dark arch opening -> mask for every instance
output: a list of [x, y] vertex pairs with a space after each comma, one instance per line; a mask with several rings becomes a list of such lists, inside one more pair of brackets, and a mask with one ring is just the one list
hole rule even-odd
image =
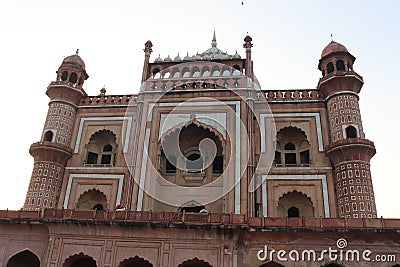
[[191, 206], [183, 207], [181, 208], [181, 212], [186, 211], [184, 212], [200, 213], [201, 210], [205, 209], [205, 206], [203, 205], [199, 206]]
[[61, 76], [61, 80], [64, 81], [66, 81], [68, 76], [68, 72], [67, 71], [63, 71]]
[[288, 211], [288, 217], [300, 217], [300, 213], [298, 208], [293, 206], [289, 208]]
[[186, 164], [186, 168], [187, 172], [194, 173], [199, 173], [201, 172], [203, 167], [203, 163], [202, 160], [198, 160], [201, 158], [201, 155], [197, 153], [191, 153], [187, 158]]
[[113, 150], [112, 146], [109, 144], [108, 144], [104, 146], [103, 151], [104, 152], [109, 152]]
[[289, 143], [286, 144], [284, 148], [286, 150], [295, 150], [296, 148], [294, 144], [289, 142]]
[[334, 66], [332, 62], [329, 62], [327, 65], [327, 72], [328, 74], [333, 72], [334, 70]]
[[209, 263], [202, 260], [200, 260], [196, 258], [189, 260], [184, 262], [177, 266], [180, 267], [212, 267]]
[[336, 69], [339, 71], [344, 71], [345, 69], [345, 65], [343, 61], [344, 60], [338, 60], [336, 63]]
[[10, 258], [6, 266], [7, 267], [39, 267], [40, 265], [40, 261], [38, 257], [33, 253], [27, 250], [25, 250], [16, 254]]
[[45, 141], [52, 142], [53, 140], [53, 132], [49, 130], [50, 131], [46, 131], [44, 135], [43, 141]]
[[100, 203], [96, 204], [93, 208], [93, 210], [97, 210], [101, 211], [104, 210], [104, 206], [101, 204]]
[[120, 267], [153, 267], [153, 265], [148, 261], [144, 259], [137, 256], [135, 256], [135, 257], [124, 260], [117, 266]]
[[295, 164], [297, 163], [296, 154], [295, 152], [296, 148], [294, 144], [290, 142], [284, 146], [285, 151], [286, 150], [291, 152], [285, 152], [285, 164]]
[[63, 267], [97, 267], [96, 261], [91, 257], [83, 254], [84, 253], [82, 253], [72, 256], [66, 260], [62, 266]]
[[233, 68], [239, 71], [241, 71], [241, 69], [239, 65], [234, 65]]
[[172, 156], [171, 157], [171, 162], [168, 158], [167, 160], [166, 165], [166, 173], [176, 173], [176, 157]]
[[348, 126], [346, 129], [346, 137], [349, 138], [357, 138], [357, 129], [353, 126]]
[[77, 81], [77, 74], [74, 72], [70, 75], [69, 82], [74, 83], [78, 82]]

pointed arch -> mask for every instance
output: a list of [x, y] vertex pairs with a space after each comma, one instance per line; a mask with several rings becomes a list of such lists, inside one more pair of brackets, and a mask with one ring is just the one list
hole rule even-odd
[[327, 74], [329, 74], [333, 72], [334, 72], [334, 64], [331, 62], [330, 61], [327, 65], [326, 70], [327, 68]]
[[202, 260], [201, 259], [200, 261], [197, 257], [183, 262], [177, 267], [214, 267], [207, 262]]
[[136, 256], [128, 258], [123, 260], [119, 263], [118, 267], [153, 267], [153, 264], [152, 264], [147, 260], [136, 255]]
[[284, 166], [292, 166], [296, 165], [305, 166], [310, 166], [310, 144], [307, 137], [306, 133], [301, 129], [297, 127], [289, 126], [281, 128], [277, 133], [276, 140], [277, 145], [276, 148], [277, 153], [276, 154], [275, 163]]
[[40, 260], [38, 256], [29, 250], [27, 249], [17, 253], [10, 257], [7, 263], [6, 267], [40, 267]]
[[115, 165], [115, 155], [117, 146], [116, 141], [116, 137], [115, 133], [107, 129], [103, 129], [98, 131], [91, 135], [89, 142], [86, 147], [87, 148], [87, 152], [85, 164], [92, 165], [100, 164], [103, 165]]
[[277, 132], [277, 137], [282, 136], [283, 133], [284, 135], [284, 132], [289, 131], [298, 131], [302, 134], [307, 141], [308, 139], [308, 138], [306, 134], [301, 128], [294, 126], [287, 126], [282, 128], [278, 131]]
[[313, 218], [315, 213], [314, 211], [315, 209], [314, 204], [309, 196], [303, 193], [296, 190], [285, 193], [281, 193], [278, 202], [277, 211], [278, 217], [304, 217]]
[[93, 188], [93, 189], [88, 190], [83, 193], [80, 195], [76, 204], [76, 209], [91, 210], [95, 209], [96, 210], [106, 210], [107, 208], [107, 198], [105, 194], [99, 190]]
[[54, 134], [52, 130], [47, 130], [44, 135], [43, 137], [43, 141], [53, 142], [54, 136]]
[[160, 138], [160, 140], [164, 140], [175, 134], [183, 129], [183, 128], [188, 127], [192, 124], [205, 130], [207, 130], [216, 135], [220, 141], [223, 148], [225, 148], [226, 145], [224, 136], [218, 130], [211, 126], [199, 121], [198, 120], [194, 118], [195, 119], [190, 120], [187, 122], [182, 123], [175, 126], [166, 131]]
[[92, 257], [81, 252], [78, 254], [76, 254], [72, 255], [65, 260], [62, 266], [63, 267], [77, 267], [81, 266], [90, 267], [97, 267], [97, 265], [96, 260]]
[[349, 139], [354, 138], [358, 138], [358, 134], [357, 130], [354, 126], [350, 125], [351, 126], [346, 127], [345, 131], [346, 133], [346, 138]]

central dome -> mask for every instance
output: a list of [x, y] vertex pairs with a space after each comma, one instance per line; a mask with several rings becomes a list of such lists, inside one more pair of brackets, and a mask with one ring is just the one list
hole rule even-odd
[[348, 52], [347, 48], [343, 45], [334, 41], [331, 41], [323, 50], [321, 54], [321, 58], [323, 58], [332, 53], [339, 52]]

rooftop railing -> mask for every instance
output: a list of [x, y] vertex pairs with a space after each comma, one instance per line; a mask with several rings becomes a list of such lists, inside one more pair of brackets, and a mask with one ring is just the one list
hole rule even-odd
[[85, 98], [81, 101], [80, 106], [89, 106], [108, 105], [131, 105], [136, 104], [137, 96], [138, 95], [105, 95], [103, 96], [89, 96]]
[[61, 209], [47, 209], [40, 211], [14, 211], [6, 210], [0, 211], [0, 220], [54, 221], [70, 220], [85, 221], [100, 221], [132, 223], [166, 223], [204, 225], [235, 225], [247, 227], [264, 228], [327, 228], [325, 229], [338, 228], [367, 229], [400, 229], [400, 219], [368, 218], [361, 218], [357, 219], [349, 218], [283, 218], [253, 217], [249, 217], [243, 214], [204, 213], [168, 212], [160, 212], [144, 211], [140, 212], [134, 211], [107, 211], [85, 210]]
[[299, 90], [293, 89], [295, 90], [267, 90], [269, 91], [263, 90], [262, 92], [267, 100], [270, 101], [311, 101], [322, 100], [317, 89], [309, 89]]

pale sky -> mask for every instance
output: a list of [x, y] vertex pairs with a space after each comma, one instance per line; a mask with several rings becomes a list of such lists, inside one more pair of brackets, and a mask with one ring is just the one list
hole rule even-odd
[[253, 39], [253, 58], [255, 73], [263, 89], [294, 89], [315, 88], [321, 75], [317, 68], [321, 51], [330, 41], [331, 32], [335, 41], [344, 44], [357, 59], [353, 68], [364, 77], [365, 83], [360, 95], [360, 103], [364, 129], [367, 138], [375, 142], [377, 153], [370, 163], [379, 217], [400, 218], [400, 211], [396, 202], [400, 180], [396, 158], [400, 151], [399, 133], [400, 127], [396, 115], [400, 97], [400, 90], [397, 77], [400, 73], [400, 29], [400, 1], [350, 1], [346, 0], [326, 1], [297, 0], [287, 1], [267, 1], [245, 0], [225, 0], [180, 1], [168, 0], [137, 1], [73, 0], [68, 1], [42, 0], [0, 1], [0, 72], [3, 101], [1, 106], [1, 128], [2, 152], [0, 156], [0, 209], [19, 209], [23, 205], [33, 165], [33, 158], [28, 154], [29, 146], [40, 138], [47, 111], [49, 98], [44, 94], [48, 84], [56, 78], [56, 71], [65, 56], [72, 55], [78, 47], [90, 78], [83, 84], [88, 95], [97, 95], [104, 84], [108, 94], [127, 94], [138, 93], [144, 56], [144, 44], [149, 38], [153, 43], [152, 62], [160, 53], [162, 58], [176, 56], [179, 51], [181, 57], [203, 51], [210, 47], [213, 29], [216, 30], [218, 47], [232, 55], [237, 50], [244, 58], [243, 39], [248, 31]]

